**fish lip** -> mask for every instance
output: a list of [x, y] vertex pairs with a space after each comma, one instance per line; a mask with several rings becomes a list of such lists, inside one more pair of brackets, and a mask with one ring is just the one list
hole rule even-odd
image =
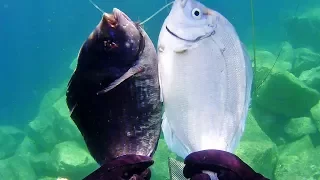
[[119, 20], [120, 16], [121, 16], [125, 17], [128, 21], [132, 21], [127, 15], [117, 8], [113, 8], [113, 14], [115, 17], [115, 19]]
[[113, 14], [105, 13], [104, 12], [103, 17], [108, 24], [113, 27], [117, 26], [118, 22], [118, 20], [116, 16]]

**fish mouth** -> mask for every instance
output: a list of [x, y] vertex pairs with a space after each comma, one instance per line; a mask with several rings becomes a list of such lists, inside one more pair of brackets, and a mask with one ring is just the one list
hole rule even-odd
[[112, 27], [116, 27], [118, 24], [117, 18], [113, 12], [113, 14], [105, 13], [104, 12], [103, 16], [106, 22]]
[[116, 8], [113, 8], [113, 9], [112, 13], [104, 13], [104, 17], [105, 19], [111, 27], [116, 27], [119, 23], [120, 17], [122, 16], [126, 18], [126, 19], [131, 21], [131, 19], [125, 14], [120, 10]]
[[166, 30], [173, 36], [181, 40], [194, 43], [195, 42], [199, 41], [206, 38], [210, 37], [210, 36], [215, 34], [215, 30], [214, 30], [210, 33], [200, 36], [194, 39], [186, 39], [179, 36], [168, 28], [168, 26], [166, 26]]

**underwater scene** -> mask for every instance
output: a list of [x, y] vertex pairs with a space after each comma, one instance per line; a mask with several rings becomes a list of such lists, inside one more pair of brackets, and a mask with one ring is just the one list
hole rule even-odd
[[[134, 174], [133, 179], [169, 180], [208, 177], [216, 179], [320, 180], [320, 0], [271, 0], [267, 1], [207, 0], [159, 0], [155, 1], [133, 0], [68, 0], [23, 2], [15, 0], [0, 0], [0, 31], [2, 35], [1, 51], [0, 130], [0, 180], [73, 180], [116, 179], [129, 179]], [[199, 152], [207, 149], [216, 149], [221, 151]]]

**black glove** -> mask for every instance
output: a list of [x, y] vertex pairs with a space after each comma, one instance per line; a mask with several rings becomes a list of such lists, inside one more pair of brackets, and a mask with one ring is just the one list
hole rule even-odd
[[210, 171], [216, 173], [219, 180], [269, 180], [262, 175], [256, 172], [244, 162], [240, 158], [233, 154], [225, 151], [217, 150], [203, 150], [205, 151], [200, 151], [192, 153], [186, 157], [184, 163], [186, 164], [183, 171], [185, 178], [191, 178], [191, 180], [210, 180], [210, 176], [202, 172], [203, 170]]
[[149, 180], [151, 177], [151, 172], [149, 168], [154, 162], [151, 157], [146, 156], [134, 155], [123, 155], [125, 156], [121, 156], [114, 160], [103, 165], [92, 173], [83, 179], [84, 180], [138, 180]]

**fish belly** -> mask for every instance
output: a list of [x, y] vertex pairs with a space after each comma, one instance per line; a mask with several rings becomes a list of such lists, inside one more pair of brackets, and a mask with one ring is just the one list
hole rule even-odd
[[197, 45], [182, 53], [175, 53], [171, 48], [165, 48], [163, 52], [159, 54], [159, 67], [165, 110], [162, 127], [166, 141], [170, 149], [183, 158], [192, 152], [208, 149], [216, 149], [233, 152], [237, 145], [243, 132], [249, 101], [248, 91], [251, 91], [251, 83], [247, 68], [247, 64], [241, 42], [236, 37], [228, 36], [225, 37], [218, 33], [209, 38], [199, 41]]

